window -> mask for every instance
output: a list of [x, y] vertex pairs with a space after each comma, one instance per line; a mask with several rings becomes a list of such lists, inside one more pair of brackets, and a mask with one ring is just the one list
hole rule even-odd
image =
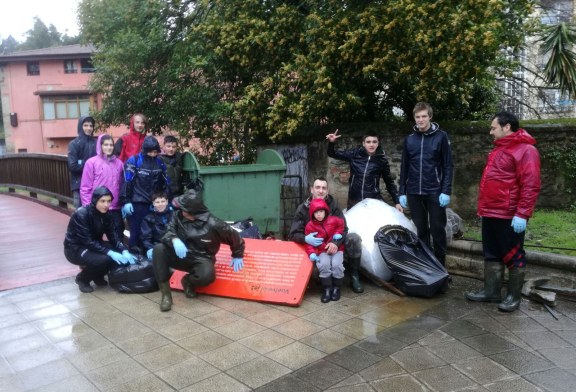
[[547, 113], [568, 112], [572, 111], [574, 107], [575, 101], [569, 99], [567, 95], [561, 93], [559, 89], [542, 88], [538, 90], [538, 109], [542, 112]]
[[91, 59], [81, 59], [81, 72], [84, 73], [94, 73], [95, 71], [95, 69], [92, 63]]
[[31, 62], [27, 62], [27, 75], [32, 76], [40, 75], [40, 69], [39, 62], [35, 61], [29, 61]]
[[67, 74], [77, 73], [76, 65], [74, 60], [64, 60], [64, 72]]
[[83, 95], [73, 95], [51, 96], [42, 96], [43, 114], [45, 120], [78, 118], [89, 115], [91, 106], [91, 102], [90, 95], [87, 94]]

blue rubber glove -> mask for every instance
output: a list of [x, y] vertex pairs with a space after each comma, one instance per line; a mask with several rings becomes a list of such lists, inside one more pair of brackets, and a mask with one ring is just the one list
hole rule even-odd
[[441, 207], [447, 207], [450, 202], [450, 196], [443, 193], [441, 193], [439, 197], [439, 203]]
[[521, 218], [516, 216], [513, 217], [511, 225], [516, 233], [521, 233], [525, 231], [527, 222], [526, 219]]
[[340, 234], [336, 234], [333, 236], [333, 240], [339, 241], [338, 240], [342, 239], [342, 235]]
[[147, 252], [146, 254], [148, 259], [152, 260], [153, 254], [153, 248], [150, 248]]
[[83, 160], [82, 162], [82, 160], [78, 160], [77, 163], [78, 165], [82, 165]]
[[310, 261], [314, 262], [318, 262], [319, 260], [319, 258], [317, 254], [313, 253], [312, 252], [309, 256]]
[[122, 256], [126, 259], [129, 264], [136, 264], [136, 257], [130, 253], [129, 252], [128, 250], [124, 250], [122, 253]]
[[125, 218], [127, 216], [132, 215], [132, 214], [134, 211], [132, 203], [127, 203], [121, 208], [123, 218]]
[[123, 255], [117, 252], [111, 250], [107, 252], [107, 255], [113, 259], [117, 264], [122, 265], [127, 264], [128, 262]]
[[401, 195], [399, 198], [399, 202], [403, 209], [408, 207], [407, 200], [407, 196], [405, 195]]
[[178, 257], [182, 259], [186, 257], [187, 251], [188, 251], [185, 245], [179, 238], [176, 238], [172, 240], [172, 241], [175, 252]]
[[318, 234], [318, 232], [314, 232], [305, 236], [305, 242], [310, 245], [314, 247], [320, 246], [322, 244], [323, 240], [322, 238], [318, 238], [314, 237]]
[[234, 272], [238, 272], [242, 270], [243, 268], [243, 259], [241, 258], [233, 258], [230, 263], [230, 266], [233, 267], [234, 271]]

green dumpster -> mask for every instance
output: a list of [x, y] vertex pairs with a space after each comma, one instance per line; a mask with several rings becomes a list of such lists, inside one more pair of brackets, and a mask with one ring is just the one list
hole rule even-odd
[[185, 184], [200, 179], [204, 185], [203, 197], [206, 205], [215, 216], [227, 221], [237, 221], [252, 217], [262, 233], [267, 231], [280, 232], [280, 204], [281, 182], [286, 170], [286, 165], [282, 156], [276, 150], [266, 149], [259, 154], [255, 164], [245, 164], [221, 166], [200, 166], [195, 156], [190, 152], [184, 153], [183, 167]]

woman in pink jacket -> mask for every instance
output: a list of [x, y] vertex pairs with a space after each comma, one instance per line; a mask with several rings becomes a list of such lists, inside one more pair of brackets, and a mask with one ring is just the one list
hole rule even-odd
[[82, 206], [90, 205], [93, 191], [100, 186], [105, 186], [111, 191], [113, 196], [111, 206], [109, 211], [113, 218], [114, 225], [119, 237], [123, 239], [124, 223], [121, 212], [120, 200], [119, 196], [123, 177], [123, 163], [113, 154], [114, 148], [114, 143], [113, 138], [109, 135], [105, 134], [99, 136], [96, 145], [97, 154], [86, 161], [81, 181], [80, 190], [80, 194]]

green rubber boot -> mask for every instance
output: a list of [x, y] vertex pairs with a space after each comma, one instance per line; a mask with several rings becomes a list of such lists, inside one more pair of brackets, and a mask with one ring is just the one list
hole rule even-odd
[[351, 288], [354, 293], [363, 293], [364, 291], [360, 278], [359, 273], [361, 258], [349, 259], [349, 264], [351, 272], [350, 277], [351, 281], [350, 282]]
[[160, 310], [163, 312], [168, 311], [170, 311], [172, 306], [172, 300], [170, 284], [167, 280], [167, 282], [159, 283], [158, 285], [162, 295], [160, 306]]
[[514, 267], [509, 270], [508, 289], [508, 293], [505, 299], [499, 304], [498, 309], [505, 312], [512, 312], [519, 308], [521, 300], [521, 292], [524, 281], [525, 271], [525, 267]]
[[484, 264], [484, 288], [477, 292], [467, 292], [465, 296], [468, 300], [480, 302], [501, 302], [502, 299], [501, 294], [502, 282], [505, 265], [499, 261], [495, 262], [491, 261]]

